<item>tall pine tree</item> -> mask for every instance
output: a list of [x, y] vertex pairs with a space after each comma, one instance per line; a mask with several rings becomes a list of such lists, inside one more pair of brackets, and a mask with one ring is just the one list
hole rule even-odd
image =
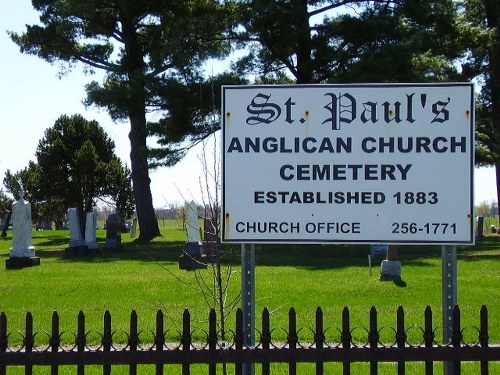
[[[33, 0], [32, 4], [40, 14], [41, 25], [29, 25], [23, 34], [11, 33], [11, 38], [20, 48], [22, 52], [35, 55], [49, 62], [66, 62], [70, 68], [76, 63], [83, 63], [87, 70], [101, 69], [106, 75], [103, 83], [93, 82], [87, 85], [87, 103], [106, 108], [113, 119], [128, 119], [130, 123], [130, 155], [134, 196], [140, 230], [140, 239], [147, 240], [160, 234], [153, 207], [149, 173], [147, 140], [148, 134], [146, 113], [154, 109], [165, 82], [183, 77], [185, 72], [197, 72], [207, 58], [221, 56], [229, 50], [222, 34], [227, 25], [222, 6], [215, 0], [178, 1], [174, 0], [85, 0]], [[172, 108], [160, 108], [167, 111]]]

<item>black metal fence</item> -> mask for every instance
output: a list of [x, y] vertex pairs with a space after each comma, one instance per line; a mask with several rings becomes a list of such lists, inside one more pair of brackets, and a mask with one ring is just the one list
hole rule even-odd
[[190, 374], [192, 365], [206, 363], [206, 374], [216, 374], [221, 364], [231, 365], [231, 372], [243, 374], [249, 363], [258, 363], [261, 374], [270, 374], [272, 363], [287, 363], [289, 374], [297, 374], [297, 363], [312, 363], [316, 374], [325, 374], [324, 365], [331, 362], [342, 363], [342, 374], [351, 374], [351, 364], [358, 362], [369, 363], [370, 374], [378, 374], [380, 364], [387, 362], [396, 363], [398, 374], [406, 374], [406, 364], [410, 362], [421, 362], [425, 364], [424, 374], [434, 374], [434, 362], [446, 362], [452, 374], [460, 374], [462, 362], [471, 361], [480, 363], [480, 374], [489, 374], [491, 363], [500, 361], [500, 345], [489, 345], [488, 328], [488, 315], [486, 306], [481, 307], [476, 343], [464, 343], [460, 319], [460, 311], [457, 305], [453, 312], [453, 323], [451, 329], [451, 342], [439, 345], [430, 307], [425, 310], [421, 344], [410, 344], [407, 337], [408, 329], [405, 325], [405, 315], [402, 307], [398, 308], [396, 326], [392, 343], [381, 343], [377, 312], [373, 306], [370, 311], [370, 318], [365, 344], [354, 343], [348, 307], [344, 308], [338, 342], [329, 342], [325, 335], [323, 311], [317, 308], [312, 342], [299, 342], [299, 331], [297, 327], [295, 310], [290, 308], [286, 342], [273, 343], [269, 312], [266, 308], [262, 314], [262, 326], [258, 329], [256, 345], [250, 346], [245, 345], [245, 334], [241, 309], [236, 312], [236, 324], [230, 342], [219, 342], [215, 310], [209, 312], [208, 331], [203, 334], [206, 340], [193, 342], [191, 320], [189, 310], [184, 311], [182, 329], [177, 342], [166, 342], [163, 311], [157, 311], [153, 340], [149, 342], [141, 342], [137, 313], [132, 311], [130, 319], [130, 328], [124, 345], [115, 344], [109, 310], [104, 314], [103, 329], [99, 347], [91, 346], [87, 339], [89, 333], [86, 329], [84, 313], [80, 311], [74, 342], [69, 344], [62, 342], [58, 313], [54, 312], [52, 316], [52, 325], [47, 346], [36, 344], [32, 313], [27, 313], [25, 331], [22, 335], [22, 343], [16, 347], [8, 341], [12, 337], [8, 330], [7, 317], [3, 312], [0, 316], [0, 375], [6, 374], [11, 366], [23, 366], [26, 374], [31, 374], [36, 366], [50, 366], [51, 374], [59, 374], [60, 366], [67, 365], [76, 366], [77, 374], [84, 374], [87, 365], [101, 365], [103, 374], [110, 374], [113, 365], [127, 365], [129, 374], [136, 374], [141, 365], [155, 365], [157, 375], [165, 372], [164, 365], [177, 364], [182, 370], [182, 374]]

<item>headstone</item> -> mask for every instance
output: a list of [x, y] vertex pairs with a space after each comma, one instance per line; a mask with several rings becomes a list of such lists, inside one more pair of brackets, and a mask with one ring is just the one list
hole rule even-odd
[[394, 281], [398, 283], [402, 283], [401, 276], [401, 262], [397, 260], [398, 253], [398, 249], [397, 245], [389, 245], [387, 250], [387, 254], [386, 259], [382, 261], [380, 269], [380, 276], [379, 281]]
[[70, 236], [69, 247], [71, 248], [75, 248], [86, 245], [85, 244], [82, 238], [81, 226], [80, 221], [78, 210], [77, 208], [69, 208], [67, 211], [68, 224], [70, 232]]
[[24, 190], [21, 188], [19, 200], [13, 203], [12, 208], [12, 228], [13, 232], [12, 241], [12, 247], [10, 251], [9, 257], [6, 261], [6, 268], [20, 268], [29, 266], [40, 265], [40, 259], [35, 256], [35, 249], [32, 245], [32, 237], [31, 204], [27, 201], [24, 200]]
[[380, 278], [381, 281], [396, 281], [401, 280], [401, 263], [400, 261], [388, 260], [383, 260], [381, 264], [380, 273], [381, 273]]
[[97, 220], [96, 213], [94, 212], [89, 212], [86, 214], [85, 233], [85, 244], [89, 250], [97, 250], [98, 248], [97, 242], [96, 239], [96, 230]]
[[484, 216], [480, 215], [478, 216], [477, 217], [477, 221], [476, 236], [476, 240], [482, 240], [484, 236]]
[[121, 218], [117, 212], [108, 216], [106, 220], [106, 237], [105, 248], [114, 250], [118, 249], [122, 249], [121, 240]]
[[88, 249], [82, 236], [81, 226], [80, 221], [79, 213], [77, 208], [69, 208], [67, 211], [68, 226], [70, 231], [70, 238], [68, 248], [65, 249], [65, 255], [85, 255]]
[[198, 208], [195, 202], [191, 201], [188, 205], [187, 210], [188, 210], [187, 231], [187, 242], [184, 244], [183, 253], [180, 258], [179, 265], [179, 269], [193, 270], [201, 268], [207, 268], [205, 256], [203, 253], [203, 246], [200, 240], [200, 234], [198, 220]]
[[82, 230], [80, 224], [80, 218], [78, 215], [78, 209], [73, 207], [74, 208], [68, 208], [68, 211], [65, 211], [68, 217], [69, 235], [70, 233], [69, 247], [75, 247], [82, 246], [85, 244], [82, 238]]
[[188, 209], [187, 232], [187, 242], [191, 242], [196, 243], [200, 242], [200, 236], [198, 220], [198, 208], [197, 204], [193, 201], [188, 204]]
[[130, 238], [134, 238], [136, 237], [137, 227], [137, 219], [135, 216], [132, 220], [132, 224], [130, 228]]

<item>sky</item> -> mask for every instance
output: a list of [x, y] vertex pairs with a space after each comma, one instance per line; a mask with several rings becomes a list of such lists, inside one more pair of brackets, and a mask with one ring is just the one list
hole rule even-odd
[[[0, 186], [7, 168], [14, 173], [26, 167], [31, 159], [35, 161], [35, 153], [39, 140], [43, 138], [46, 129], [53, 126], [56, 119], [63, 115], [80, 114], [88, 120], [97, 120], [115, 144], [117, 156], [130, 166], [130, 144], [128, 138], [129, 124], [125, 122], [121, 123], [114, 123], [105, 111], [94, 108], [87, 108], [82, 104], [85, 94], [84, 85], [94, 80], [99, 81], [99, 76], [84, 75], [82, 66], [77, 66], [64, 77], [59, 78], [60, 66], [52, 65], [35, 56], [22, 54], [8, 36], [7, 31], [21, 32], [25, 30], [25, 25], [39, 23], [38, 14], [32, 7], [30, 0], [0, 0], [0, 54], [1, 58], [0, 81]], [[181, 205], [187, 200], [194, 200], [201, 204], [203, 193], [199, 183], [203, 176], [201, 159], [204, 145], [200, 145], [189, 152], [186, 158], [174, 167], [168, 168], [164, 167], [150, 172], [154, 208], [158, 208]], [[475, 204], [496, 201], [496, 186], [494, 168], [480, 168], [475, 171], [474, 196]], [[213, 146], [209, 144], [204, 147], [208, 158], [213, 157]]]

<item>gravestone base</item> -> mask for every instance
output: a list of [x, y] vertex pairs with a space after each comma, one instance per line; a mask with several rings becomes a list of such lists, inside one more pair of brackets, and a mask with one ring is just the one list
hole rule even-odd
[[121, 243], [121, 239], [119, 236], [118, 238], [114, 238], [110, 239], [111, 238], [106, 238], [106, 239], [104, 247], [105, 250], [121, 250], [123, 249], [123, 245]]
[[98, 251], [98, 246], [97, 241], [92, 241], [90, 242], [85, 242], [85, 244], [90, 252], [96, 252], [97, 249]]
[[379, 280], [382, 281], [400, 281], [401, 279], [401, 262], [397, 261], [383, 260], [381, 264], [380, 272], [381, 274]]
[[101, 252], [99, 251], [101, 251], [99, 247], [87, 247], [87, 254], [97, 254]]
[[77, 239], [70, 239], [69, 244], [69, 248], [76, 248], [85, 246], [85, 244], [83, 240]]
[[218, 259], [218, 245], [220, 245], [216, 242], [203, 242], [203, 247], [204, 253], [206, 256], [206, 262], [212, 264], [213, 264], [217, 263]]
[[33, 257], [9, 257], [6, 261], [6, 268], [9, 269], [20, 269], [28, 267], [37, 266], [41, 265], [40, 264], [40, 258], [35, 256], [31, 256]]
[[207, 269], [207, 258], [203, 251], [203, 246], [201, 242], [186, 242], [184, 246], [183, 251], [179, 259], [179, 269], [189, 270], [202, 269]]
[[81, 245], [77, 246], [71, 246], [65, 249], [65, 255], [72, 256], [79, 256], [86, 255], [88, 252], [88, 247], [84, 245]]
[[205, 254], [199, 255], [181, 254], [180, 258], [179, 259], [179, 269], [191, 271], [191, 270], [202, 269], [207, 269], [207, 262]]

